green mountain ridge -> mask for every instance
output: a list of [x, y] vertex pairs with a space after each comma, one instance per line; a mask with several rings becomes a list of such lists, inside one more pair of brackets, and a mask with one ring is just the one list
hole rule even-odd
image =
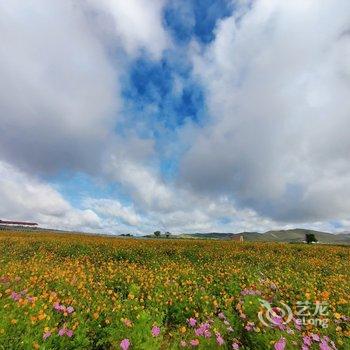
[[219, 239], [237, 239], [242, 235], [245, 241], [278, 242], [304, 242], [306, 233], [313, 233], [318, 241], [319, 243], [336, 244], [350, 244], [350, 233], [331, 233], [319, 231], [304, 229], [298, 229], [280, 230], [273, 230], [267, 231], [263, 233], [255, 232], [226, 233], [215, 232], [207, 233], [182, 234], [181, 237], [196, 238]]

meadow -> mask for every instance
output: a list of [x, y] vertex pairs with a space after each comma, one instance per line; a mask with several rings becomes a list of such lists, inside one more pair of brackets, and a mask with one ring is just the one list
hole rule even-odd
[[350, 349], [350, 262], [350, 248], [343, 246], [261, 243], [212, 240], [136, 239], [102, 237], [83, 235], [0, 231], [0, 349], [191, 349], [303, 349]]

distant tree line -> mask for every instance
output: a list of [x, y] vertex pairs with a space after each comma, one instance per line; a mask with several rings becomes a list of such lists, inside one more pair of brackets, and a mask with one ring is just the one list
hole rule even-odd
[[[161, 237], [161, 231], [155, 231], [154, 234], [155, 237], [157, 238]], [[165, 235], [166, 238], [169, 238], [171, 235], [171, 233], [167, 231], [166, 231], [164, 235]]]
[[317, 238], [316, 240], [315, 234], [311, 233], [306, 233], [305, 238], [306, 243], [309, 244], [313, 243], [317, 243]]

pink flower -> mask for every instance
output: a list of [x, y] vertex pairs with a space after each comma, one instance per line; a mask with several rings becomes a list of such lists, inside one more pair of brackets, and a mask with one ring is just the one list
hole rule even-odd
[[218, 334], [217, 332], [216, 336], [216, 340], [218, 345], [220, 346], [224, 344], [224, 340], [219, 332]]
[[293, 321], [296, 329], [300, 331], [301, 329], [302, 321], [299, 319], [297, 319], [293, 318]]
[[320, 341], [320, 339], [319, 335], [315, 334], [312, 333], [311, 336], [312, 340], [318, 342]]
[[196, 329], [195, 328], [195, 332], [196, 336], [202, 336], [204, 333], [204, 329], [202, 327], [200, 327]]
[[11, 298], [15, 301], [19, 301], [21, 297], [21, 294], [19, 293], [17, 293], [13, 291], [11, 294]]
[[286, 327], [285, 326], [283, 323], [283, 318], [280, 316], [278, 315], [272, 318], [272, 323], [276, 326], [281, 330], [285, 330]]
[[180, 343], [181, 348], [182, 347], [186, 347], [187, 345], [186, 341], [182, 340]]
[[326, 340], [323, 339], [319, 345], [320, 349], [321, 350], [331, 350], [331, 349], [328, 344]]
[[254, 322], [248, 322], [246, 326], [245, 327], [246, 330], [248, 331], [252, 331], [255, 325]]
[[277, 350], [284, 350], [286, 345], [286, 341], [285, 338], [281, 337], [274, 345], [274, 349]]
[[194, 339], [190, 341], [190, 344], [195, 347], [196, 346], [200, 345], [199, 344], [199, 340], [198, 339]]
[[276, 316], [272, 318], [272, 323], [276, 325], [280, 325], [283, 324], [283, 320], [281, 316]]
[[194, 327], [196, 325], [197, 321], [195, 318], [192, 318], [188, 319], [188, 324], [192, 327]]
[[223, 312], [220, 312], [218, 315], [219, 318], [223, 320], [226, 318]]
[[66, 310], [68, 314], [70, 314], [74, 312], [74, 308], [71, 306], [69, 306], [69, 308], [68, 306]]
[[45, 340], [51, 336], [51, 332], [47, 331], [49, 332], [45, 332], [43, 335], [43, 339]]
[[132, 327], [132, 321], [131, 321], [128, 319], [123, 319], [122, 322], [123, 322], [125, 326], [130, 327]]
[[235, 342], [235, 343], [232, 344], [232, 349], [234, 350], [238, 350], [239, 348], [239, 344]]
[[64, 327], [62, 328], [58, 331], [59, 336], [62, 336], [67, 335], [68, 337], [72, 337], [73, 335], [73, 331]]
[[60, 304], [57, 302], [56, 301], [53, 305], [53, 307], [56, 311], [60, 311]]
[[153, 326], [151, 333], [153, 334], [151, 335], [155, 337], [158, 336], [160, 333], [160, 328], [157, 326]]
[[211, 332], [207, 329], [205, 330], [204, 330], [203, 334], [205, 338], [210, 338], [211, 336]]
[[304, 336], [303, 339], [303, 343], [308, 346], [311, 346], [312, 342], [311, 338], [308, 336]]
[[210, 325], [207, 321], [205, 324], [204, 322], [201, 326], [205, 329], [210, 329]]
[[128, 350], [130, 346], [130, 342], [129, 339], [123, 339], [120, 343], [120, 348], [123, 350]]
[[303, 344], [301, 348], [301, 350], [309, 350], [310, 349], [309, 346], [308, 346], [304, 344]]
[[195, 331], [196, 336], [203, 336], [207, 337], [207, 338], [211, 336], [211, 333], [209, 332], [210, 326], [210, 324], [206, 322], [206, 323], [201, 324]]

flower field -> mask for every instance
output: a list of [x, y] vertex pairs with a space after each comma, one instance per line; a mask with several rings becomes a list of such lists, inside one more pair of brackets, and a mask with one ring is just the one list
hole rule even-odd
[[154, 239], [129, 239], [79, 235], [1, 231], [0, 236], [0, 349], [241, 349], [311, 349], [350, 349], [350, 251], [349, 247], [312, 245], [265, 243], [241, 243], [233, 241]]

